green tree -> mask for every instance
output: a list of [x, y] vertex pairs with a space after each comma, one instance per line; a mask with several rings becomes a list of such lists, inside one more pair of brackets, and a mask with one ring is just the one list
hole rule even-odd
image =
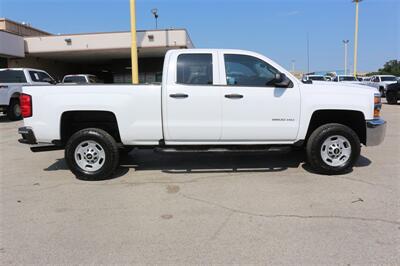
[[400, 61], [398, 60], [390, 60], [384, 64], [383, 68], [380, 69], [376, 72], [372, 72], [367, 75], [391, 75], [400, 76]]

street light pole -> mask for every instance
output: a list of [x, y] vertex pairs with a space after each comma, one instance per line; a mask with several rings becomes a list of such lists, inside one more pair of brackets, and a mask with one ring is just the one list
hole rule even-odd
[[349, 40], [343, 40], [344, 46], [344, 74], [347, 75], [347, 51]]
[[151, 11], [151, 12], [153, 15], [155, 19], [155, 24], [157, 30], [158, 28], [158, 19], [159, 15], [158, 14], [158, 10], [157, 8], [153, 8]]
[[309, 47], [309, 34], [307, 31], [307, 73], [310, 73], [310, 62]]
[[361, 0], [354, 0], [352, 1], [356, 3], [355, 26], [355, 30], [354, 43], [354, 61], [353, 63], [354, 67], [353, 74], [355, 78], [357, 75], [357, 59], [358, 41], [358, 10], [359, 2], [363, 1]]
[[132, 80], [132, 84], [137, 84], [139, 83], [138, 74], [138, 57], [137, 50], [136, 29], [136, 23], [135, 4], [135, 0], [130, 0], [130, 4], [131, 34], [131, 66]]

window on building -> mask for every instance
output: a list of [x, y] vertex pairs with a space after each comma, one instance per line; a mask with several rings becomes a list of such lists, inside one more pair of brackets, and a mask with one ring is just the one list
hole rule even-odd
[[212, 54], [182, 54], [178, 56], [177, 63], [177, 83], [184, 84], [189, 84], [202, 85], [213, 84], [213, 75], [212, 58]]
[[227, 85], [232, 86], [247, 86], [258, 87], [273, 86], [276, 74], [280, 72], [265, 62], [257, 58], [251, 56], [243, 55], [229, 54], [224, 55], [225, 63], [226, 77]]
[[26, 83], [27, 81], [24, 72], [21, 70], [3, 70], [1, 71], [0, 72], [0, 83]]

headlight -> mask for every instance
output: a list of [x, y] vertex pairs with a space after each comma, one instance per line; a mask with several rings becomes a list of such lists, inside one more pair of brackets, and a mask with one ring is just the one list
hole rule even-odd
[[382, 105], [381, 101], [381, 97], [380, 94], [375, 94], [374, 97], [374, 118], [380, 118], [380, 113]]

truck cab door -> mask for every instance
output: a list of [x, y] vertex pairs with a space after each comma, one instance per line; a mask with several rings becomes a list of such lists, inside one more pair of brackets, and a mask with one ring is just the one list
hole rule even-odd
[[218, 141], [221, 136], [221, 119], [222, 115], [221, 104], [221, 87], [215, 85], [218, 81], [219, 76], [217, 58], [217, 52], [205, 52], [197, 51], [195, 52], [188, 52], [172, 53], [170, 57], [166, 59], [169, 65], [164, 67], [168, 67], [168, 72], [163, 80], [163, 124], [165, 143], [170, 144], [173, 142], [187, 142]]
[[291, 81], [289, 87], [279, 87], [275, 86], [275, 78], [277, 73], [283, 73], [277, 69], [282, 68], [266, 58], [259, 57], [255, 54], [249, 54], [221, 53], [219, 61], [226, 67], [222, 67], [223, 71], [221, 79], [225, 78], [225, 85], [221, 87], [223, 96], [222, 101], [222, 134], [221, 141], [238, 142], [258, 142], [290, 141], [296, 139], [299, 126], [300, 112], [300, 91], [299, 86], [296, 81]]

